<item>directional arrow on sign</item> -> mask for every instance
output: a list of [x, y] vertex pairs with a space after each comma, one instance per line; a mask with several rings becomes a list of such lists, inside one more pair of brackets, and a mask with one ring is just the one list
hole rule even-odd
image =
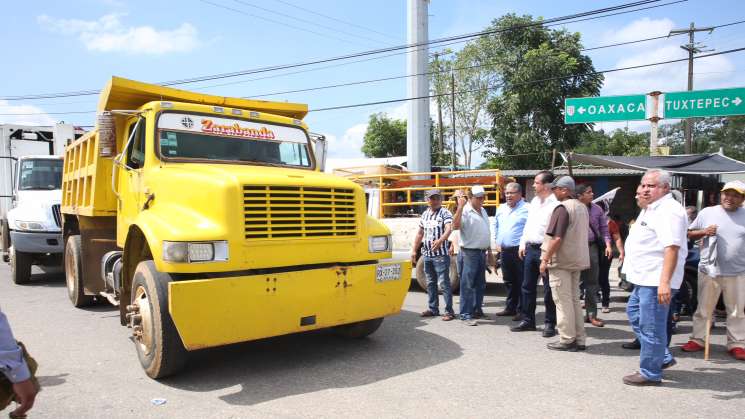
[[739, 97], [736, 97], [732, 102], [737, 106], [739, 106], [742, 101]]
[[585, 108], [581, 106], [578, 108], [578, 112], [581, 114], [584, 114], [585, 112]]

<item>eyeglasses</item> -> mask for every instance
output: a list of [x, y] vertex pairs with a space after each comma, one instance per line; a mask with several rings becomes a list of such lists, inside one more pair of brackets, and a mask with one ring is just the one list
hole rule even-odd
[[504, 192], [505, 195], [515, 195], [520, 194], [520, 192]]

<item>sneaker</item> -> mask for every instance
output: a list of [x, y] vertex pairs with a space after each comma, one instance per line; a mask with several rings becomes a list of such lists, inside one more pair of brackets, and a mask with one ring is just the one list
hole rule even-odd
[[605, 306], [603, 308], [602, 306], [601, 312], [604, 313], [610, 313], [611, 311], [609, 307]]
[[681, 350], [685, 352], [695, 352], [702, 351], [705, 347], [692, 340], [689, 340], [687, 343], [681, 346]]
[[470, 326], [477, 326], [478, 324], [475, 319], [464, 319], [463, 322], [465, 325]]
[[740, 347], [735, 347], [737, 348], [732, 348], [729, 352], [735, 359], [745, 361], [745, 349]]

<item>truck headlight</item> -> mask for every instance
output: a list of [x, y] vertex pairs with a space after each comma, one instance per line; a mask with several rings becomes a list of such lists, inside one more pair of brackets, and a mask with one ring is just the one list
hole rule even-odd
[[16, 227], [20, 230], [31, 231], [42, 231], [46, 229], [43, 224], [39, 222], [26, 221], [22, 221], [16, 220], [15, 223]]
[[227, 241], [197, 242], [181, 242], [163, 241], [163, 259], [168, 262], [187, 263], [219, 261], [228, 261], [228, 246]]
[[373, 253], [380, 252], [387, 252], [391, 250], [392, 243], [391, 236], [387, 235], [388, 236], [373, 236], [369, 237], [369, 252]]

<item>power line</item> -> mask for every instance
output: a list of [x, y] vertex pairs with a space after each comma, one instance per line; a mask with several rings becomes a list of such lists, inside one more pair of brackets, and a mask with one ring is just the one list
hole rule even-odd
[[335, 29], [328, 26], [319, 24], [320, 23], [289, 15], [275, 10], [260, 6], [241, 0], [233, 0], [236, 2], [245, 6], [250, 7], [283, 17], [284, 18], [288, 18], [299, 22], [326, 29], [332, 32], [337, 32], [346, 35], [362, 39], [373, 42], [375, 44], [383, 44], [390, 45], [390, 42], [382, 42], [378, 40], [361, 35], [341, 30], [342, 29]]
[[[688, 57], [679, 59], [670, 60], [659, 62], [618, 68], [584, 73], [533, 80], [512, 84], [516, 86], [571, 78], [575, 77], [586, 76], [631, 70], [668, 64], [687, 61]], [[454, 93], [446, 92], [448, 93], [434, 94], [417, 97], [406, 98], [347, 105], [338, 106], [308, 110], [310, 112], [319, 112], [333, 110], [395, 103], [430, 98], [434, 98], [444, 96], [449, 96]], [[703, 55], [696, 56], [694, 59], [698, 59], [727, 54], [745, 51], [745, 47], [744, 47]], [[494, 90], [503, 87], [503, 83], [499, 85], [454, 92], [456, 94], [460, 94], [469, 93], [486, 90]]]
[[[446, 37], [424, 42], [416, 43], [365, 51], [333, 57], [292, 64], [270, 66], [266, 67], [228, 73], [223, 73], [159, 83], [163, 86], [168, 86], [192, 83], [211, 80], [275, 71], [283, 69], [302, 67], [330, 62], [386, 53], [399, 50], [406, 50], [434, 44], [439, 44], [452, 41], [471, 38], [530, 27], [547, 25], [558, 22], [569, 20], [647, 5], [662, 0], [642, 0], [629, 3], [574, 14], [520, 25]], [[0, 100], [32, 100], [36, 99], [91, 95], [98, 94], [99, 90], [87, 90], [83, 91], [0, 97]], [[688, 0], [679, 0], [668, 4], [680, 3]], [[199, 0], [204, 2], [208, 0]]]
[[[688, 57], [679, 59], [669, 60], [658, 62], [596, 71], [532, 80], [512, 84], [517, 86], [540, 83], [550, 81], [567, 79], [575, 77], [587, 76], [638, 69], [687, 61]], [[313, 109], [308, 112], [318, 112], [378, 105], [395, 103], [428, 98], [434, 98], [444, 96], [449, 96], [454, 93], [446, 92], [448, 93], [434, 94], [424, 96], [395, 99], [380, 101]], [[58, 112], [54, 113], [20, 113], [0, 114], [0, 116], [25, 116], [51, 114], [57, 115], [62, 114], [95, 113], [96, 111], [91, 111]], [[694, 59], [699, 59], [745, 51], [745, 47], [722, 51], [704, 55], [695, 56]], [[453, 94], [460, 94], [469, 93], [486, 90], [492, 90], [500, 88], [505, 85], [501, 83], [497, 85], [474, 89], [458, 91]]]
[[346, 21], [327, 15], [305, 8], [286, 1], [280, 0], [274, 0], [278, 2], [286, 5], [306, 12], [315, 15], [334, 21], [371, 32], [381, 35], [394, 40], [398, 41], [400, 40], [387, 34], [361, 25]]

